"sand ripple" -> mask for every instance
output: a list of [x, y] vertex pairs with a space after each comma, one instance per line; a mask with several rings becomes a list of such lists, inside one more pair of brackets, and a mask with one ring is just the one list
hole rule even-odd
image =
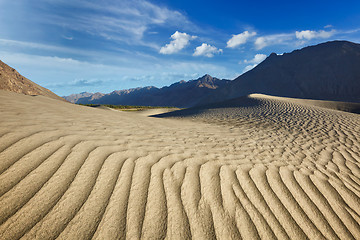
[[109, 111], [72, 105], [43, 97], [24, 96], [0, 91], [0, 239], [171, 239], [360, 239], [360, 115], [321, 108], [286, 99], [255, 95], [227, 105], [220, 105], [207, 109], [189, 110], [166, 116], [175, 118], [149, 118], [143, 114]]

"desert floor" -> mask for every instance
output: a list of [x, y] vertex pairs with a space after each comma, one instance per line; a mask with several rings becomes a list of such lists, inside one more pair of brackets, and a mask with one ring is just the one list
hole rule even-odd
[[122, 112], [78, 106], [39, 96], [28, 96], [0, 91], [0, 239], [145, 239], [308, 239], [360, 239], [360, 115], [312, 106], [305, 101], [254, 95], [211, 107], [165, 114], [160, 117], [149, 117], [153, 112]]

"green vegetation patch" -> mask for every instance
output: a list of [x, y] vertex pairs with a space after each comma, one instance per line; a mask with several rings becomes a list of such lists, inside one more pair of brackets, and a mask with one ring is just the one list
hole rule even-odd
[[122, 110], [127, 111], [125, 110], [132, 111], [138, 111], [152, 109], [169, 108], [174, 108], [176, 107], [164, 106], [141, 106], [125, 105], [121, 105], [103, 104], [79, 104], [79, 105], [91, 107], [100, 107], [102, 106], [110, 108], [120, 110]]

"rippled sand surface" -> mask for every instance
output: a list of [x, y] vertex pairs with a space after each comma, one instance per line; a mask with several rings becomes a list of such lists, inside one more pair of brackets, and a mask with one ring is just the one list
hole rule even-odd
[[260, 95], [253, 95], [206, 108], [169, 113], [160, 117], [149, 117], [142, 113], [111, 111], [78, 106], [39, 96], [35, 97], [0, 91], [0, 239], [164, 239], [360, 239], [360, 115], [312, 106], [299, 101]]

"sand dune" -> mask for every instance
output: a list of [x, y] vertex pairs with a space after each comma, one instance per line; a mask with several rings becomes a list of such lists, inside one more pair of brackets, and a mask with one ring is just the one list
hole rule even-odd
[[0, 239], [164, 239], [360, 239], [360, 115], [328, 109], [286, 99], [255, 95], [211, 107], [168, 113], [166, 118], [147, 117], [145, 113], [119, 112], [78, 106], [39, 96], [35, 97], [0, 91]]

